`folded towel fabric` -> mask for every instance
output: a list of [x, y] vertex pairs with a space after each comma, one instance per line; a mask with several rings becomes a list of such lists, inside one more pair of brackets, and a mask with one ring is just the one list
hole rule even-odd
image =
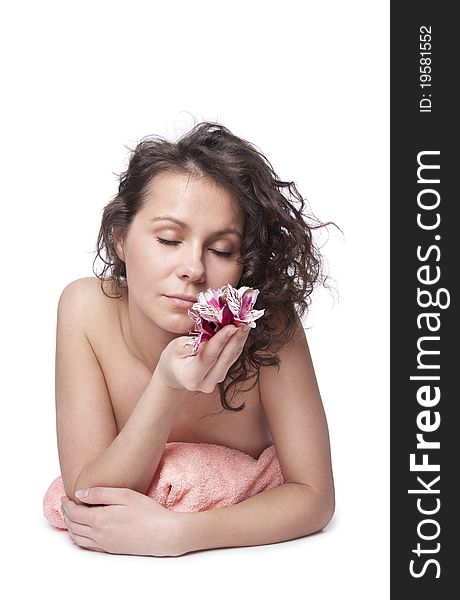
[[[276, 487], [284, 482], [274, 445], [269, 446], [261, 454], [258, 460], [241, 451], [219, 445], [202, 443], [171, 442], [166, 444], [163, 454], [146, 494], [166, 508], [179, 512], [198, 512], [238, 503], [264, 490]], [[61, 497], [66, 495], [62, 480], [59, 475], [50, 485], [44, 496], [43, 505], [44, 517], [56, 528], [67, 529], [61, 513]]]

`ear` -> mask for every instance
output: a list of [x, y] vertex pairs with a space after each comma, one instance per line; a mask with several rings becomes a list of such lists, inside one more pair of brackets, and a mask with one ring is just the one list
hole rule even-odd
[[123, 228], [120, 226], [114, 226], [113, 229], [113, 236], [112, 236], [116, 253], [119, 259], [123, 261], [125, 260], [124, 253], [124, 243]]

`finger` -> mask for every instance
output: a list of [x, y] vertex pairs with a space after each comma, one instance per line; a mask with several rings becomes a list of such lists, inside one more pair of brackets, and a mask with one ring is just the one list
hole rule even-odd
[[230, 367], [238, 358], [241, 354], [250, 332], [250, 328], [246, 332], [241, 326], [236, 334], [232, 337], [224, 348], [213, 366], [206, 375], [203, 381], [204, 384], [210, 383], [223, 382]]
[[218, 331], [209, 341], [207, 341], [204, 345], [198, 355], [200, 362], [209, 366], [209, 370], [214, 365], [225, 347], [238, 330], [234, 325], [229, 325]]
[[88, 525], [72, 521], [66, 514], [64, 518], [65, 523], [70, 534], [75, 535], [79, 535], [85, 537], [92, 538], [93, 531], [94, 531], [92, 527]]
[[[128, 504], [130, 495], [132, 494], [132, 490], [125, 488], [101, 487], [93, 487], [85, 490], [77, 490], [75, 494], [81, 502], [88, 504], [115, 504], [124, 505]], [[75, 510], [79, 509], [77, 504]]]
[[69, 535], [74, 543], [81, 547], [100, 552], [105, 552], [104, 550], [97, 546], [97, 544], [93, 539], [88, 537], [75, 534], [69, 532]]
[[94, 511], [100, 508], [104, 509], [104, 506], [101, 507], [89, 506], [77, 504], [71, 500], [67, 500], [61, 504], [62, 517], [65, 522], [68, 529], [74, 524], [87, 525], [91, 527], [93, 526], [95, 514]]
[[195, 356], [199, 349], [194, 350], [194, 343], [197, 337], [198, 336], [182, 336], [179, 338], [177, 338], [178, 347], [177, 352], [181, 358], [185, 358], [191, 356]]

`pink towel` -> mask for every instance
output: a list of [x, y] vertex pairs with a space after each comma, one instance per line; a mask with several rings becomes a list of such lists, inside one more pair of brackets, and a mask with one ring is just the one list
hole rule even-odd
[[[264, 490], [276, 487], [284, 482], [274, 444], [267, 448], [262, 452], [258, 460], [241, 451], [214, 444], [200, 443], [171, 442], [167, 443], [158, 467], [146, 494], [168, 509], [180, 512], [198, 512], [238, 503]], [[61, 497], [66, 495], [60, 475], [51, 484], [46, 492], [43, 502], [43, 509], [46, 519], [56, 528], [67, 529], [62, 516], [60, 504]]]

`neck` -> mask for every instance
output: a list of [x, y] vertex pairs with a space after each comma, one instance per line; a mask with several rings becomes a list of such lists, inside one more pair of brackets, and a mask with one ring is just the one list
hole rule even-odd
[[153, 322], [140, 311], [134, 302], [130, 302], [129, 296], [126, 292], [120, 303], [120, 316], [121, 328], [125, 342], [130, 352], [153, 374], [158, 363], [161, 353], [169, 342], [179, 335], [166, 331]]

